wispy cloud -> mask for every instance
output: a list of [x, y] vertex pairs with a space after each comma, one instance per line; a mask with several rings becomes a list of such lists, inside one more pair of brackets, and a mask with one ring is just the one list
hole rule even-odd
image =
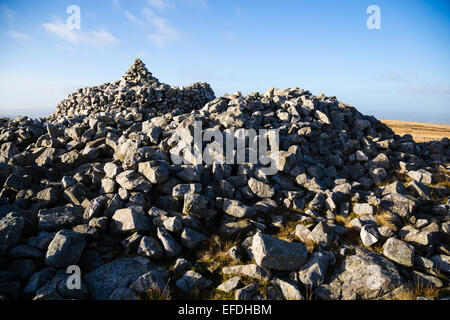
[[387, 81], [401, 83], [410, 83], [418, 80], [416, 79], [418, 78], [416, 74], [410, 72], [406, 73], [390, 72], [386, 72], [379, 75], [377, 80], [382, 81]]
[[175, 6], [171, 1], [167, 0], [147, 0], [147, 3], [152, 7], [158, 10], [162, 10], [170, 8], [170, 9], [174, 9], [175, 7]]
[[1, 16], [6, 18], [10, 22], [16, 19], [18, 16], [17, 12], [12, 9], [11, 9], [5, 4], [1, 4], [0, 7], [0, 14]]
[[180, 40], [180, 36], [178, 30], [172, 26], [168, 19], [160, 16], [153, 11], [145, 7], [142, 12], [146, 19], [146, 21], [150, 23], [153, 28], [153, 33], [148, 36], [148, 39], [155, 43], [157, 46], [161, 47], [166, 45], [171, 42], [175, 42]]
[[[163, 16], [160, 12], [166, 9], [176, 9], [176, 5], [172, 2], [177, 0], [145, 0], [148, 7], [144, 7], [141, 11], [139, 16], [127, 10], [122, 10], [123, 15], [131, 22], [145, 28], [145, 32], [147, 32], [147, 38], [157, 46], [159, 47], [163, 47], [170, 43], [179, 41], [181, 39], [179, 31], [172, 24], [167, 17]], [[117, 7], [120, 8], [120, 4], [118, 0], [111, 0], [117, 2]], [[179, 0], [179, 2], [184, 2], [187, 0]]]
[[95, 47], [104, 47], [108, 46], [113, 45], [119, 42], [111, 33], [102, 29], [94, 31], [70, 30], [67, 25], [60, 20], [53, 23], [44, 23], [43, 26], [46, 30], [46, 31], [62, 40], [70, 43], [73, 45], [87, 45]]
[[421, 78], [414, 73], [410, 72], [405, 73], [391, 72], [387, 72], [379, 75], [377, 80], [394, 83], [401, 86], [398, 87], [398, 92], [411, 94], [430, 95], [450, 95], [450, 85], [439, 85], [433, 84]]
[[111, 0], [112, 4], [116, 7], [120, 8], [120, 1], [118, 0]]
[[236, 9], [236, 14], [239, 16], [243, 16], [247, 15], [247, 12], [239, 6], [237, 6]]
[[421, 84], [412, 84], [401, 87], [399, 91], [403, 93], [415, 94], [426, 95], [450, 95], [450, 85], [436, 85], [423, 83]]
[[207, 8], [208, 6], [208, 4], [206, 0], [179, 0], [180, 3], [189, 6], [194, 7]]
[[4, 33], [9, 37], [13, 39], [22, 41], [26, 40], [30, 40], [31, 38], [30, 36], [24, 33], [20, 32], [16, 30], [9, 30]]
[[129, 20], [134, 23], [141, 24], [143, 24], [143, 21], [128, 11], [125, 11], [124, 14], [128, 19]]

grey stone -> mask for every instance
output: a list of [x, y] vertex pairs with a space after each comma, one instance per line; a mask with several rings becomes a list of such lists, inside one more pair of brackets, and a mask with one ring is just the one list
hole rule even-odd
[[149, 181], [153, 184], [158, 184], [163, 183], [168, 180], [169, 176], [169, 163], [159, 161], [159, 162], [154, 161], [150, 162], [139, 163], [138, 171], [146, 177], [148, 181]]
[[157, 235], [163, 246], [165, 253], [166, 257], [174, 257], [178, 256], [181, 252], [182, 248], [181, 247], [165, 228], [159, 227], [157, 233]]
[[311, 232], [308, 237], [308, 239], [312, 241], [316, 244], [321, 246], [325, 248], [329, 247], [331, 245], [334, 238], [334, 234], [333, 230], [329, 227], [327, 223], [320, 221], [316, 226]]
[[187, 260], [183, 258], [178, 258], [174, 265], [173, 269], [173, 273], [176, 274], [177, 274], [188, 271], [191, 267], [192, 266], [190, 262]]
[[23, 290], [23, 295], [25, 299], [32, 299], [35, 295], [38, 290], [45, 284], [50, 281], [51, 281], [54, 275], [55, 271], [53, 268], [45, 268], [33, 274], [30, 278], [28, 282], [25, 286]]
[[101, 192], [105, 194], [113, 193], [115, 192], [117, 187], [116, 182], [112, 179], [106, 178], [101, 180], [102, 190]]
[[82, 220], [83, 210], [81, 207], [74, 207], [67, 206], [50, 209], [41, 210], [38, 212], [39, 224], [39, 231], [57, 231], [66, 228], [70, 228], [77, 225], [81, 224]]
[[212, 282], [208, 280], [200, 274], [195, 272], [196, 271], [187, 271], [183, 276], [183, 277], [176, 282], [176, 286], [181, 290], [184, 292], [191, 292], [194, 290], [203, 289], [208, 287], [211, 286]]
[[431, 259], [435, 266], [439, 271], [447, 273], [450, 273], [450, 256], [446, 255], [435, 255], [431, 257]]
[[83, 216], [84, 219], [89, 220], [93, 218], [99, 217], [103, 215], [108, 199], [108, 198], [104, 196], [100, 196], [90, 201], [89, 205], [85, 210]]
[[365, 246], [369, 247], [375, 244], [379, 241], [380, 235], [378, 231], [374, 226], [370, 225], [364, 225], [361, 230], [360, 235], [362, 241]]
[[218, 285], [217, 290], [229, 293], [237, 289], [242, 285], [241, 278], [238, 276], [236, 276], [226, 281], [219, 286]]
[[168, 289], [166, 284], [167, 280], [162, 273], [155, 270], [153, 270], [140, 276], [130, 287], [134, 292], [138, 294], [142, 294], [147, 291], [153, 290], [163, 294], [163, 293], [168, 295], [171, 293]]
[[219, 230], [219, 234], [226, 237], [232, 238], [240, 234], [244, 234], [247, 232], [252, 229], [253, 225], [247, 220], [239, 220], [241, 221], [225, 223], [220, 226]]
[[249, 178], [248, 184], [252, 192], [256, 195], [261, 198], [271, 198], [275, 195], [275, 191], [274, 188], [267, 184], [253, 178]]
[[383, 247], [383, 254], [388, 258], [400, 264], [408, 267], [412, 267], [413, 265], [415, 251], [414, 247], [398, 239], [394, 238], [389, 238], [385, 243]]
[[414, 270], [412, 276], [416, 283], [420, 286], [424, 288], [442, 288], [444, 285], [442, 281], [438, 278], [437, 277], [425, 274], [418, 271]]
[[159, 259], [163, 256], [164, 252], [163, 248], [162, 248], [158, 242], [158, 241], [151, 237], [144, 236], [141, 240], [138, 249], [138, 253], [139, 255], [154, 259]]
[[245, 205], [241, 202], [237, 200], [224, 199], [223, 202], [223, 206], [222, 208], [224, 212], [228, 215], [239, 218], [251, 218], [256, 214], [256, 210], [252, 207], [247, 206]]
[[276, 238], [271, 237], [259, 232], [253, 237], [252, 249], [256, 262], [260, 267], [283, 271], [294, 271], [299, 269], [307, 260], [307, 252], [306, 248], [303, 244], [284, 241]]
[[415, 254], [414, 259], [414, 266], [417, 267], [425, 269], [434, 269], [434, 262], [431, 260], [422, 256]]
[[258, 294], [259, 285], [254, 283], [253, 283], [241, 289], [236, 290], [235, 295], [235, 300], [239, 301], [252, 300], [256, 300], [256, 297]]
[[355, 204], [353, 208], [353, 212], [357, 214], [358, 216], [365, 215], [373, 215], [374, 211], [374, 209], [370, 204], [366, 203], [360, 204], [362, 203], [357, 203], [359, 204]]
[[410, 217], [418, 202], [413, 198], [409, 196], [393, 193], [385, 196], [381, 201], [381, 206], [387, 211], [391, 213], [397, 214], [402, 217], [406, 218]]
[[84, 250], [86, 245], [83, 235], [69, 230], [60, 230], [55, 236], [55, 237], [50, 244], [46, 253], [45, 262], [47, 266], [51, 266], [57, 268], [63, 268], [67, 267], [71, 265], [76, 265], [79, 261]]
[[57, 191], [54, 189], [56, 188], [47, 188], [37, 193], [36, 197], [36, 201], [37, 200], [41, 202], [45, 205], [50, 205], [56, 202], [57, 202]]
[[200, 194], [202, 190], [202, 185], [200, 184], [179, 184], [174, 187], [172, 192], [172, 196], [178, 198], [182, 198], [187, 194]]
[[142, 275], [150, 271], [152, 265], [140, 263], [138, 259], [126, 258], [118, 259], [106, 264], [87, 274], [84, 278], [87, 285], [88, 291], [91, 298], [97, 300], [107, 300], [116, 288], [128, 287], [138, 279]]
[[137, 191], [150, 192], [152, 188], [152, 184], [147, 180], [143, 177], [137, 173], [131, 170], [129, 170], [119, 174], [116, 178], [117, 183], [123, 188], [130, 191]]
[[89, 221], [88, 225], [91, 227], [96, 228], [102, 231], [106, 231], [108, 227], [108, 218], [106, 217], [100, 217], [98, 218], [94, 218]]
[[137, 296], [134, 292], [134, 291], [129, 288], [125, 288], [121, 287], [114, 290], [108, 299], [108, 300], [117, 301], [136, 301], [140, 299]]
[[82, 184], [78, 183], [73, 186], [69, 188], [64, 191], [64, 195], [66, 199], [76, 206], [82, 206], [83, 204], [87, 199], [86, 187]]
[[129, 207], [129, 208], [117, 210], [113, 216], [109, 225], [109, 231], [114, 234], [118, 234], [140, 232], [150, 232], [152, 229], [152, 224], [150, 219], [146, 215], [142, 207]]
[[109, 179], [115, 179], [117, 175], [121, 173], [122, 171], [122, 169], [116, 164], [112, 162], [110, 162], [105, 164], [103, 169], [105, 173], [105, 177]]
[[397, 288], [403, 284], [403, 280], [394, 264], [389, 260], [378, 254], [364, 249], [357, 249], [355, 254], [347, 257], [343, 263], [338, 267], [331, 283], [322, 285], [316, 288], [314, 292], [319, 298], [327, 300], [354, 300], [361, 299], [366, 300], [375, 299], [388, 293]]
[[179, 234], [178, 233], [182, 232], [183, 228], [182, 222], [181, 218], [177, 217], [170, 217], [163, 221], [163, 224], [164, 228], [173, 233]]
[[190, 166], [186, 166], [176, 173], [176, 176], [182, 180], [187, 183], [198, 182], [200, 181], [200, 177], [201, 177], [199, 172], [198, 167]]
[[298, 239], [305, 244], [307, 243], [308, 239], [309, 236], [311, 232], [306, 226], [302, 224], [299, 224], [296, 226], [295, 235]]
[[43, 253], [39, 250], [30, 246], [26, 245], [18, 245], [9, 251], [8, 257], [11, 259], [31, 259], [38, 260], [42, 258], [43, 258]]
[[24, 225], [24, 219], [21, 217], [17, 217], [9, 215], [0, 220], [0, 256], [6, 256], [10, 250], [17, 244], [20, 239]]
[[205, 196], [196, 194], [186, 194], [184, 197], [184, 202], [183, 213], [186, 214], [190, 214], [197, 215], [203, 217], [208, 217], [207, 210], [208, 212], [208, 200]]
[[304, 298], [301, 292], [298, 287], [293, 281], [289, 281], [280, 279], [273, 279], [271, 282], [279, 291], [285, 300], [294, 301], [301, 300], [305, 299]]
[[235, 275], [244, 276], [257, 279], [263, 281], [267, 281], [271, 279], [271, 272], [254, 264], [249, 264], [251, 265], [239, 265], [227, 267], [222, 268], [222, 273], [226, 275]]
[[181, 243], [185, 246], [191, 249], [192, 249], [198, 246], [199, 244], [207, 239], [204, 235], [190, 228], [185, 227], [181, 235]]
[[316, 287], [321, 285], [324, 283], [327, 270], [330, 263], [329, 255], [320, 252], [316, 252], [308, 261], [305, 265], [301, 267], [298, 274], [299, 276], [299, 280], [303, 285], [307, 286]]
[[90, 225], [85, 224], [83, 225], [79, 225], [71, 229], [74, 231], [84, 236], [87, 240], [91, 240], [95, 241], [99, 239], [99, 231], [95, 228], [88, 226]]
[[51, 233], [44, 231], [40, 231], [37, 236], [29, 238], [27, 242], [28, 245], [38, 249], [41, 250], [47, 250], [48, 246], [53, 239], [56, 234], [55, 232], [51, 232]]
[[127, 238], [121, 241], [121, 244], [124, 249], [125, 253], [128, 254], [132, 253], [137, 252], [138, 247], [143, 237], [142, 235], [136, 232]]
[[421, 246], [426, 246], [430, 245], [433, 239], [433, 234], [434, 233], [421, 230], [418, 230], [411, 226], [405, 226], [399, 231], [398, 235], [405, 241], [414, 245]]

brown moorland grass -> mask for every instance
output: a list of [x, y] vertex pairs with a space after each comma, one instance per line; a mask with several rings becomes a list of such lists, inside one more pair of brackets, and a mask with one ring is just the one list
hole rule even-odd
[[391, 120], [380, 120], [385, 124], [391, 128], [395, 133], [401, 136], [408, 134], [412, 135], [413, 139], [417, 142], [428, 142], [434, 140], [440, 140], [444, 138], [450, 138], [450, 125], [432, 124], [427, 123], [411, 122]]

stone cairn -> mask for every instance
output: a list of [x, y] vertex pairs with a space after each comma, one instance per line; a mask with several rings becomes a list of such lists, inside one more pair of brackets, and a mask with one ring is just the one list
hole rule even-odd
[[[49, 300], [68, 299], [127, 300], [153, 298], [209, 298], [231, 297], [241, 300], [279, 299], [302, 300], [312, 295], [318, 299], [393, 299], [416, 283], [437, 293], [431, 298], [441, 299], [448, 293], [450, 265], [449, 139], [418, 144], [408, 135], [399, 137], [374, 117], [361, 114], [353, 107], [321, 93], [317, 96], [298, 88], [243, 95], [239, 92], [217, 98], [208, 84], [198, 83], [182, 88], [161, 83], [137, 59], [120, 81], [78, 90], [59, 103], [55, 114], [45, 119], [16, 118], [0, 120], [0, 299]], [[181, 134], [179, 128], [191, 130], [199, 120], [206, 129], [278, 129], [280, 150], [276, 162], [277, 175], [266, 175], [259, 164], [174, 164], [170, 150], [178, 140], [189, 142], [191, 137]], [[69, 286], [78, 269], [80, 273], [79, 285]]]

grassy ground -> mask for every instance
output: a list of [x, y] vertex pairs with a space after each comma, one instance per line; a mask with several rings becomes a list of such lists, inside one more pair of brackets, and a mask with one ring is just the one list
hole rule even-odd
[[395, 133], [401, 136], [407, 134], [411, 134], [416, 142], [426, 142], [434, 140], [440, 140], [444, 138], [450, 138], [450, 125], [444, 125], [423, 123], [402, 121], [382, 120], [382, 122], [389, 126]]

